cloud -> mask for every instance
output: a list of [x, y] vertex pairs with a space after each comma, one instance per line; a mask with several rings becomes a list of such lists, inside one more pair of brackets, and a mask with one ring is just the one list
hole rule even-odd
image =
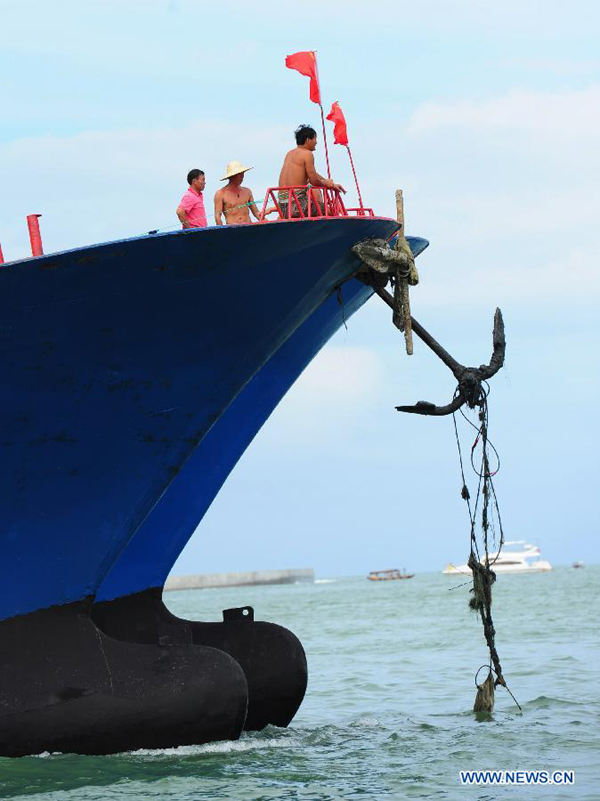
[[560, 306], [583, 301], [589, 304], [597, 304], [600, 297], [600, 276], [597, 266], [600, 260], [600, 249], [586, 250], [576, 247], [571, 250], [559, 249], [553, 258], [534, 265], [507, 246], [504, 264], [490, 267], [480, 263], [455, 272], [449, 277], [443, 277], [438, 273], [431, 279], [425, 278], [416, 298], [419, 308], [437, 307], [448, 308], [474, 307], [487, 304], [491, 311], [495, 305], [526, 306], [531, 309], [532, 319], [540, 313], [541, 309], [551, 307], [557, 314]]
[[[580, 90], [548, 93], [516, 90], [482, 100], [469, 98], [454, 102], [428, 102], [416, 108], [400, 137], [393, 132], [377, 131], [377, 151], [402, 153], [397, 170], [404, 177], [392, 179], [404, 188], [408, 231], [431, 239], [431, 248], [420, 258], [422, 283], [414, 293], [415, 303], [425, 306], [467, 308], [475, 304], [529, 305], [541, 303], [556, 308], [565, 303], [583, 306], [597, 303], [600, 292], [600, 274], [596, 267], [600, 258], [600, 151], [596, 145], [600, 134], [600, 84]], [[367, 193], [392, 200], [394, 187], [389, 178], [376, 176]]]
[[559, 56], [538, 57], [534, 56], [525, 56], [501, 59], [498, 64], [502, 69], [508, 68], [526, 71], [565, 76], [596, 75], [600, 70], [600, 59]]
[[369, 413], [376, 399], [380, 398], [386, 382], [385, 367], [381, 356], [374, 350], [365, 347], [340, 345], [325, 347], [310, 364], [281, 402], [259, 435], [262, 450], [266, 452], [271, 449], [277, 452], [285, 452], [289, 449], [299, 453], [325, 452], [338, 448], [350, 448], [355, 439], [361, 437], [356, 425], [356, 418]]
[[132, 129], [108, 131], [87, 131], [64, 136], [52, 135], [23, 138], [0, 145], [0, 171], [3, 181], [0, 208], [2, 224], [2, 242], [6, 259], [26, 258], [28, 249], [25, 218], [29, 213], [42, 213], [42, 235], [47, 252], [136, 235], [157, 228], [166, 228], [177, 225], [174, 210], [187, 185], [184, 178], [192, 167], [204, 169], [207, 175], [206, 205], [208, 214], [212, 214], [212, 197], [227, 162], [234, 157], [257, 166], [247, 181], [259, 199], [267, 186], [275, 183], [279, 165], [273, 162], [273, 153], [286, 153], [290, 132], [282, 126], [263, 127], [259, 141], [244, 142], [240, 124], [207, 119], [178, 128]]
[[303, 406], [307, 404], [318, 406], [325, 405], [339, 409], [350, 407], [354, 408], [368, 402], [380, 391], [383, 378], [383, 370], [381, 360], [375, 352], [367, 348], [354, 346], [346, 347], [342, 346], [334, 347], [329, 346], [323, 349], [317, 357], [304, 372], [295, 386], [290, 398], [291, 403]]
[[540, 136], [553, 140], [566, 139], [572, 140], [595, 141], [600, 134], [600, 85], [593, 85], [582, 90], [544, 93], [521, 89], [514, 90], [504, 95], [479, 101], [461, 100], [452, 102], [438, 101], [425, 103], [415, 111], [408, 125], [408, 133], [414, 136], [436, 133], [450, 129], [463, 129], [480, 132], [502, 134], [510, 133], [511, 137], [517, 134]]

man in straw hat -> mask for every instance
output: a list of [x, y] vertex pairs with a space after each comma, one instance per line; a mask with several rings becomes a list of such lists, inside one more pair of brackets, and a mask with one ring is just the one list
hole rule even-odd
[[225, 186], [217, 191], [214, 198], [214, 212], [216, 224], [222, 226], [222, 215], [224, 215], [226, 224], [243, 224], [251, 222], [250, 211], [258, 221], [260, 215], [251, 190], [241, 186], [246, 172], [253, 167], [245, 167], [241, 162], [233, 160], [227, 165], [226, 174], [221, 180], [229, 182]]

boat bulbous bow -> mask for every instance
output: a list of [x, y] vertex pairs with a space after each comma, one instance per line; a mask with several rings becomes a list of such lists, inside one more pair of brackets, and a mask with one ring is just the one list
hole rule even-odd
[[233, 658], [219, 649], [196, 645], [143, 645], [120, 642], [102, 633], [89, 617], [89, 605], [77, 603], [42, 611], [0, 623], [0, 639], [2, 643], [2, 662], [0, 669], [0, 755], [13, 757], [50, 751], [99, 754], [239, 738], [245, 721], [248, 699], [248, 687], [243, 670]]

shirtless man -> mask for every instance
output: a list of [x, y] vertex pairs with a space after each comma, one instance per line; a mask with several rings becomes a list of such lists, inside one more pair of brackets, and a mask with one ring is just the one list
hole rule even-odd
[[214, 212], [216, 224], [222, 225], [222, 214], [225, 218], [225, 224], [247, 224], [251, 223], [250, 210], [258, 221], [260, 214], [254, 200], [251, 189], [241, 187], [245, 172], [253, 168], [246, 168], [238, 161], [232, 161], [227, 165], [226, 174], [221, 180], [228, 180], [227, 185], [216, 192], [214, 199]]
[[[320, 175], [315, 168], [313, 153], [317, 146], [317, 135], [314, 129], [306, 125], [300, 125], [295, 132], [297, 147], [286, 154], [279, 178], [279, 186], [304, 186], [310, 183], [313, 186], [335, 189], [345, 193], [346, 191], [341, 185]], [[302, 209], [306, 215], [308, 207], [307, 189], [295, 191]], [[284, 190], [279, 192], [279, 199], [285, 216], [287, 216], [288, 192]], [[292, 217], [300, 216], [294, 203], [292, 211]], [[322, 202], [321, 193], [312, 193], [317, 194], [319, 202]]]

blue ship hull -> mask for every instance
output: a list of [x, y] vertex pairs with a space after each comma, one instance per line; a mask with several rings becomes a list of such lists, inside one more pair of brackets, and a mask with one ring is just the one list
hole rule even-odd
[[229, 404], [278, 349], [358, 266], [349, 248], [363, 238], [392, 235], [397, 225], [385, 219], [340, 219], [187, 231], [123, 241], [11, 264], [0, 271], [0, 348], [5, 378], [1, 399], [0, 440], [0, 499], [3, 512], [0, 619], [94, 596], [114, 561]]
[[[369, 237], [389, 237], [397, 227], [393, 221], [375, 218], [346, 218], [198, 230], [126, 240], [7, 265], [0, 273], [2, 314], [0, 342], [5, 369], [0, 427], [1, 493], [3, 510], [0, 619], [0, 753], [18, 754], [50, 749], [102, 753], [121, 747], [182, 743], [237, 736], [247, 712], [249, 674], [239, 669], [250, 652], [266, 666], [269, 647], [298, 665], [296, 687], [284, 690], [290, 710], [302, 693], [302, 656], [283, 628], [257, 623], [242, 632], [235, 618], [200, 632], [156, 612], [154, 629], [141, 634], [99, 622], [112, 602], [150, 596], [156, 591], [230, 470], [287, 388], [340, 323], [340, 310], [331, 294], [343, 283], [347, 315], [367, 298], [368, 290], [356, 281], [345, 284], [359, 266], [350, 246]], [[182, 707], [140, 730], [149, 710], [172, 700], [174, 681]], [[52, 670], [31, 669], [30, 693], [23, 690], [23, 669], [41, 652]], [[127, 684], [127, 677], [148, 690], [142, 698]], [[157, 663], [170, 678], [166, 684], [157, 679]], [[110, 736], [118, 726], [123, 737]]]
[[[332, 295], [301, 325], [242, 390], [206, 436], [124, 549], [96, 593], [96, 602], [106, 602], [153, 588], [162, 589], [170, 570], [237, 462], [277, 405], [322, 347], [339, 329], [372, 296], [372, 289], [356, 279], [351, 279], [340, 288], [340, 297]], [[415, 258], [428, 246], [427, 240], [410, 236], [408, 240]]]
[[[372, 294], [372, 290], [361, 281], [350, 279], [303, 323], [243, 389], [203, 440], [116, 561], [97, 593], [93, 617], [102, 630], [126, 642], [152, 643], [184, 626], [195, 643], [213, 645], [234, 656], [243, 668], [248, 682], [249, 702], [245, 729], [261, 729], [267, 724], [288, 725], [300, 704], [306, 687], [305, 659], [300, 643], [288, 632], [271, 624], [256, 623], [252, 632], [243, 626], [244, 641], [232, 641], [226, 625], [177, 620], [162, 603], [162, 587], [169, 571], [237, 461], [277, 404], [320, 349]], [[425, 239], [408, 238], [416, 257], [428, 244]], [[261, 640], [265, 659], [256, 659], [256, 643]], [[277, 665], [275, 672], [268, 668]]]

